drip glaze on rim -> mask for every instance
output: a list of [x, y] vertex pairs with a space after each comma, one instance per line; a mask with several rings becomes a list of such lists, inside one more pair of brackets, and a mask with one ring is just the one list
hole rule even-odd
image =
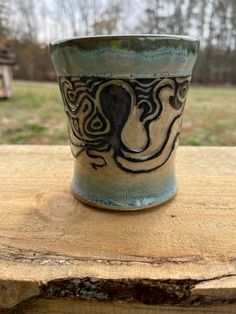
[[77, 37], [71, 37], [63, 39], [53, 40], [50, 44], [51, 48], [52, 47], [56, 45], [71, 44], [76, 44], [84, 42], [87, 42], [95, 40], [98, 42], [126, 39], [150, 39], [148, 38], [159, 40], [167, 39], [170, 40], [182, 40], [195, 42], [199, 42], [200, 41], [196, 38], [191, 36], [179, 35], [171, 35], [159, 34], [161, 35], [149, 34], [123, 34], [119, 35], [97, 35], [93, 36]]
[[140, 78], [189, 76], [191, 76], [193, 67], [195, 63], [199, 46], [199, 40], [193, 37], [186, 36], [168, 35], [138, 34], [136, 35], [108, 35], [70, 38], [52, 41], [50, 45], [51, 55], [54, 66], [58, 76], [85, 76], [117, 78], [128, 78], [133, 77]]

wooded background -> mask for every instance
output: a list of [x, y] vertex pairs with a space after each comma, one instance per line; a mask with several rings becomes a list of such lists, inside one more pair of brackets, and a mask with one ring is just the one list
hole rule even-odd
[[75, 36], [83, 36], [100, 34], [137, 33], [191, 35], [197, 37], [201, 40], [201, 48], [193, 79], [195, 82], [204, 84], [211, 83], [220, 84], [225, 83], [236, 84], [236, 0], [135, 0], [131, 1], [126, 0], [41, 0], [0, 0], [0, 43], [8, 43], [12, 45], [17, 54], [17, 63], [14, 69], [14, 77], [18, 79], [35, 80], [55, 80], [55, 75], [49, 55], [48, 43], [53, 39]]

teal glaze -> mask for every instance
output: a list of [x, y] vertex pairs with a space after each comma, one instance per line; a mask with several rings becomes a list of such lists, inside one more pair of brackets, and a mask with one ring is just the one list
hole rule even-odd
[[174, 196], [177, 191], [178, 184], [174, 172], [172, 175], [168, 175], [156, 182], [150, 182], [144, 185], [142, 181], [141, 183], [131, 187], [126, 185], [120, 186], [119, 184], [114, 186], [108, 183], [98, 184], [94, 178], [90, 179], [89, 177], [81, 175], [79, 176], [74, 176], [72, 183], [72, 190], [79, 199], [92, 205], [102, 207], [108, 209], [137, 210], [145, 208], [152, 207], [157, 204], [161, 204]]
[[183, 36], [153, 35], [121, 35], [119, 36], [99, 36], [78, 38], [74, 38], [65, 40], [53, 41], [50, 46], [52, 60], [56, 71], [58, 75], [92, 76], [124, 78], [127, 77], [152, 77], [156, 76], [163, 77], [188, 76], [191, 75], [193, 66], [196, 60], [199, 45], [199, 41], [193, 37]]
[[153, 35], [140, 35], [99, 36], [69, 39], [54, 41], [50, 44], [51, 56], [57, 75], [68, 120], [68, 127], [71, 143], [72, 153], [75, 158], [75, 164], [74, 177], [71, 185], [74, 195], [79, 199], [92, 205], [108, 209], [123, 210], [137, 210], [161, 204], [174, 196], [177, 190], [177, 183], [174, 164], [178, 140], [181, 129], [183, 111], [194, 65], [196, 61], [199, 46], [199, 42], [196, 38], [185, 36]]

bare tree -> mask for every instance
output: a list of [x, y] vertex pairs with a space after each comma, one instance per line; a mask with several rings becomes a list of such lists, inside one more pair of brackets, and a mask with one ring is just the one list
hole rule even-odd
[[15, 17], [19, 19], [18, 32], [19, 32], [21, 37], [34, 42], [37, 42], [39, 29], [38, 22], [38, 12], [37, 1], [35, 0], [23, 0], [19, 1], [15, 1], [15, 5], [17, 10], [17, 14], [19, 14]]
[[182, 7], [184, 3], [184, 0], [173, 0], [173, 4], [172, 2], [173, 8], [174, 6], [173, 14], [169, 15], [166, 19], [168, 21], [167, 26], [169, 27], [166, 27], [167, 32], [174, 34], [184, 34], [186, 31], [184, 25], [184, 18], [183, 14]]
[[102, 13], [100, 17], [100, 20], [97, 20], [93, 25], [94, 34], [101, 34], [99, 35], [106, 34], [112, 34], [117, 31], [118, 27], [118, 24], [121, 18], [122, 8], [120, 2], [116, 1], [114, 1], [108, 5]]
[[235, 50], [236, 50], [236, 2], [235, 0], [231, 0], [231, 6], [230, 23], [230, 35], [229, 35], [232, 42], [232, 46], [231, 48]]
[[166, 18], [166, 15], [162, 13], [163, 7], [163, 2], [159, 0], [150, 0], [152, 1], [147, 1], [147, 5], [145, 9], [145, 17], [140, 19], [141, 23], [141, 25], [137, 27], [146, 31], [144, 32], [151, 33], [160, 33], [164, 31], [163, 22]]
[[3, 38], [11, 38], [11, 37], [13, 30], [13, 25], [11, 17], [13, 13], [12, 6], [10, 5], [12, 5], [11, 1], [7, 2], [3, 0], [0, 0], [0, 37]]
[[85, 0], [87, 1], [79, 0], [66, 0], [68, 1], [60, 0], [55, 0], [54, 3], [55, 7], [54, 7], [56, 14], [54, 14], [56, 19], [56, 24], [58, 25], [60, 30], [60, 23], [63, 23], [63, 33], [65, 33], [65, 28], [68, 36], [80, 36], [84, 35], [86, 36], [92, 33], [93, 29], [93, 25], [98, 18], [101, 10], [102, 10], [102, 1], [100, 0], [92, 1], [94, 0]]

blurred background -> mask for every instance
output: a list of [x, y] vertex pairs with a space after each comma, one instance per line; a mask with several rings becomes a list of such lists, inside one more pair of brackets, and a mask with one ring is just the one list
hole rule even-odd
[[[192, 85], [188, 96], [182, 134], [181, 145], [236, 145], [236, 139], [236, 0], [132, 0], [7, 0], [0, 0], [0, 144], [68, 144], [66, 126], [66, 120], [54, 70], [50, 59], [48, 45], [51, 40], [69, 37], [108, 34], [122, 34], [139, 33], [162, 34], [191, 35], [199, 38], [201, 42], [201, 47], [198, 60], [194, 70]], [[13, 73], [13, 82], [10, 81]]]

